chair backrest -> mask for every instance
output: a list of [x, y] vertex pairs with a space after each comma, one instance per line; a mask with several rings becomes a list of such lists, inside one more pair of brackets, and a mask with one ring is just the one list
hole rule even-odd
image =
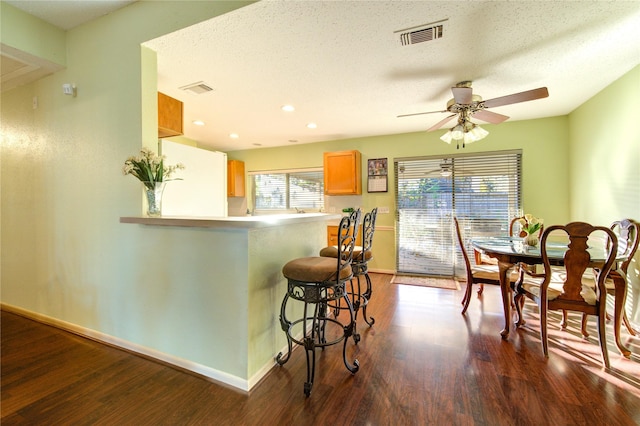
[[363, 240], [362, 255], [364, 260], [365, 253], [371, 250], [374, 232], [375, 232], [375, 225], [377, 214], [377, 207], [372, 210], [372, 211], [365, 214], [363, 220]]
[[621, 270], [626, 274], [629, 266], [638, 248], [640, 241], [638, 235], [640, 228], [637, 222], [630, 219], [624, 219], [622, 220], [613, 222], [610, 229], [618, 234], [618, 248], [619, 254], [624, 255], [625, 259], [621, 264], [619, 268]]
[[473, 278], [472, 275], [472, 271], [470, 261], [467, 252], [466, 252], [458, 220], [456, 217], [453, 217], [453, 220], [458, 242], [460, 250], [461, 250], [465, 264], [466, 271], [467, 275], [467, 283], [471, 283]]
[[583, 222], [572, 222], [565, 225], [554, 225], [548, 228], [543, 232], [540, 244], [540, 248], [545, 272], [540, 296], [544, 301], [546, 297], [546, 290], [554, 272], [548, 254], [547, 239], [553, 233], [564, 233], [569, 239], [568, 249], [564, 255], [564, 268], [567, 274], [560, 274], [563, 278], [563, 292], [556, 300], [560, 301], [585, 302], [581, 294], [583, 287], [583, 277], [587, 268], [592, 267], [588, 243], [589, 235], [600, 231], [606, 234], [608, 241], [605, 248], [604, 264], [597, 268], [602, 272], [596, 275], [596, 303], [603, 300], [606, 296], [605, 279], [616, 259], [618, 247], [617, 238], [609, 228], [601, 226], [596, 226]]
[[358, 234], [358, 229], [360, 224], [361, 210], [357, 209], [348, 216], [342, 218], [338, 227], [338, 245], [337, 268], [337, 277], [341, 276], [340, 271], [350, 265], [352, 261], [354, 248]]
[[[526, 232], [525, 235], [521, 235], [523, 231], [519, 230], [518, 235], [514, 235], [514, 231], [518, 230], [516, 226], [519, 222], [520, 220], [524, 220], [525, 219], [524, 215], [519, 217], [515, 217], [510, 221], [509, 228], [509, 236], [513, 237], [516, 236], [522, 237], [526, 236]], [[539, 237], [540, 236], [541, 236], [544, 230], [544, 225], [541, 225], [540, 229], [537, 232]]]

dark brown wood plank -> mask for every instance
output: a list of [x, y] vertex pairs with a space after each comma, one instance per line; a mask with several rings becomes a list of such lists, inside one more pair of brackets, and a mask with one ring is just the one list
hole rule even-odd
[[[311, 396], [307, 399], [302, 391], [306, 375], [304, 350], [296, 349], [287, 365], [276, 367], [249, 394], [94, 341], [3, 311], [1, 318], [1, 424], [72, 424], [76, 425], [181, 424], [251, 425], [282, 424], [416, 425], [429, 424], [479, 425], [600, 424], [631, 425], [640, 424], [640, 339], [623, 333], [623, 341], [633, 351], [632, 359], [625, 359], [615, 350], [611, 324], [607, 324], [612, 370], [606, 371], [601, 367], [600, 352], [596, 338], [581, 339], [579, 316], [571, 317], [568, 331], [559, 330], [560, 315], [553, 312], [550, 324], [550, 358], [543, 357], [539, 336], [537, 308], [529, 303], [525, 306], [526, 327], [516, 330], [506, 342], [499, 337], [503, 316], [498, 286], [487, 286], [481, 298], [474, 293], [466, 316], [459, 315], [464, 282], [460, 291], [390, 284], [391, 275], [373, 274], [374, 296], [367, 311], [377, 320], [372, 328], [360, 320], [357, 328], [363, 337], [357, 346], [349, 342], [349, 358], [357, 357], [362, 368], [352, 376], [343, 365], [340, 344], [318, 352], [316, 378]], [[589, 322], [591, 334], [596, 337], [594, 320]]]

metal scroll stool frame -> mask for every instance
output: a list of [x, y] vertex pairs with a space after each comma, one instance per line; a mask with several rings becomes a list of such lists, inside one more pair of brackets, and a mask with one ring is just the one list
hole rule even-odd
[[[338, 228], [338, 244], [339, 254], [336, 259], [317, 257], [297, 259], [284, 266], [283, 273], [288, 281], [288, 288], [281, 305], [280, 324], [287, 337], [288, 351], [286, 355], [279, 353], [275, 359], [278, 364], [283, 365], [289, 360], [292, 350], [293, 342], [305, 348], [307, 367], [307, 379], [304, 385], [304, 394], [309, 397], [313, 385], [315, 369], [315, 347], [325, 348], [343, 341], [343, 360], [347, 370], [354, 374], [359, 370], [359, 363], [356, 358], [352, 365], [347, 359], [346, 349], [348, 338], [353, 334], [355, 327], [355, 317], [353, 305], [346, 290], [346, 282], [353, 278], [352, 260], [355, 241], [361, 212], [358, 210], [349, 217], [343, 217]], [[323, 264], [334, 265], [334, 269], [323, 279], [316, 281], [307, 281], [287, 276], [288, 265], [295, 261], [300, 265], [307, 263], [312, 264], [318, 261]], [[302, 317], [292, 321], [287, 318], [286, 311], [287, 305], [291, 299], [305, 303]], [[330, 313], [338, 309], [341, 299], [347, 304], [348, 322], [344, 324], [334, 317], [330, 317]], [[326, 331], [328, 326], [341, 328], [342, 334], [328, 341]], [[297, 330], [302, 323], [301, 338], [293, 337]]]
[[[353, 277], [350, 281], [347, 292], [351, 300], [353, 306], [355, 319], [353, 338], [356, 344], [360, 341], [361, 337], [357, 330], [357, 319], [359, 310], [362, 308], [362, 315], [364, 320], [369, 326], [373, 326], [375, 319], [367, 316], [367, 307], [372, 295], [372, 283], [368, 273], [368, 263], [372, 258], [371, 250], [377, 214], [377, 207], [365, 214], [362, 223], [363, 227], [362, 247], [354, 249], [353, 259], [352, 263]], [[363, 293], [362, 288], [361, 277], [364, 277], [365, 288]], [[339, 313], [340, 307], [340, 301], [338, 301], [338, 306], [336, 310], [336, 317]]]

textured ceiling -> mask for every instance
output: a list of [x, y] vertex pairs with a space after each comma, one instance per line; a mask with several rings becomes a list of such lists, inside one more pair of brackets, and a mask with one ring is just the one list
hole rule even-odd
[[[185, 102], [185, 135], [222, 151], [339, 139], [425, 130], [445, 116], [441, 114], [396, 118], [401, 114], [444, 109], [451, 96], [450, 87], [461, 80], [473, 80], [474, 92], [486, 99], [545, 86], [550, 90], [549, 98], [493, 109], [511, 117], [511, 121], [567, 114], [640, 62], [640, 2], [582, 2], [378, 1], [263, 1], [146, 43], [158, 53], [158, 89]], [[397, 31], [445, 19], [443, 39], [402, 47]], [[213, 88], [212, 92], [195, 96], [178, 88], [201, 80]], [[296, 106], [295, 112], [285, 113], [279, 108], [286, 103]], [[196, 118], [207, 122], [202, 128], [191, 124]], [[307, 122], [317, 122], [317, 129], [306, 129]], [[239, 139], [229, 139], [229, 133], [238, 133]]]
[[136, 0], [2, 0], [5, 2], [64, 30], [69, 30], [88, 21], [92, 20], [135, 2]]
[[[510, 121], [565, 115], [640, 63], [640, 2], [632, 1], [288, 1], [263, 1], [145, 43], [158, 53], [158, 89], [185, 102], [185, 135], [213, 148], [226, 151], [425, 130], [444, 117], [444, 113], [397, 118], [401, 114], [443, 110], [451, 96], [450, 87], [461, 80], [473, 80], [474, 93], [488, 99], [544, 86], [549, 88], [549, 98], [495, 108], [494, 112], [510, 116]], [[73, 3], [78, 14], [98, 2], [8, 1], [33, 7], [27, 11], [65, 29], [79, 25], [55, 14], [55, 3]], [[443, 39], [402, 47], [397, 31], [444, 20]], [[215, 90], [199, 96], [185, 91], [179, 87], [202, 81]], [[296, 106], [295, 112], [285, 113], [279, 108], [286, 103]], [[207, 124], [199, 128], [191, 123], [198, 118]], [[317, 123], [317, 129], [305, 128], [308, 121]], [[129, 2], [108, 2], [117, 8]], [[230, 133], [238, 133], [239, 139], [230, 139]]]

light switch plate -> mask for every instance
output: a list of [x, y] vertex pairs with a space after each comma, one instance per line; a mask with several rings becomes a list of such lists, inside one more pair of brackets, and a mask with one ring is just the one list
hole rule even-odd
[[389, 212], [389, 207], [379, 207], [378, 210], [379, 213], [384, 214], [388, 214]]

